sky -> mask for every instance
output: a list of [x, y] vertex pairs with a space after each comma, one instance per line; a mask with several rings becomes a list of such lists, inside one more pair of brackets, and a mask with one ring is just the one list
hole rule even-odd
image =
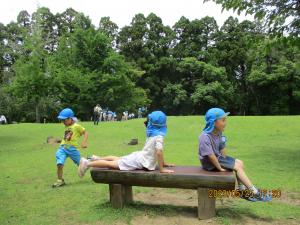
[[190, 19], [200, 19], [206, 16], [211, 16], [215, 18], [220, 27], [228, 17], [231, 16], [237, 17], [241, 21], [245, 19], [253, 20], [252, 16], [238, 15], [232, 11], [222, 11], [220, 5], [217, 5], [213, 2], [209, 2], [203, 3], [203, 0], [8, 0], [2, 0], [0, 11], [0, 22], [6, 24], [12, 21], [16, 21], [18, 13], [22, 10], [27, 10], [30, 14], [36, 10], [38, 6], [41, 7], [48, 7], [53, 14], [64, 11], [70, 7], [77, 11], [82, 12], [91, 19], [94, 25], [98, 26], [101, 17], [108, 16], [120, 27], [130, 24], [131, 20], [135, 14], [142, 13], [146, 16], [152, 12], [161, 17], [165, 25], [173, 26], [175, 22], [179, 20], [182, 15]]

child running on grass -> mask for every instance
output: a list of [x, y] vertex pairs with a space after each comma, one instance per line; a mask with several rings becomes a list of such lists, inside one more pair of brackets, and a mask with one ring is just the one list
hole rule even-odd
[[80, 162], [80, 153], [78, 150], [79, 147], [78, 140], [81, 136], [84, 136], [84, 139], [81, 144], [82, 149], [87, 147], [88, 134], [82, 126], [76, 123], [77, 119], [74, 115], [74, 112], [69, 108], [64, 108], [59, 114], [57, 118], [63, 122], [65, 126], [65, 130], [64, 137], [59, 148], [56, 153], [57, 174], [58, 178], [57, 182], [53, 184], [52, 188], [64, 186], [65, 182], [63, 178], [63, 169], [65, 161], [69, 156], [77, 166]]
[[238, 187], [242, 198], [251, 201], [272, 201], [272, 196], [270, 195], [263, 194], [260, 190], [255, 187], [247, 176], [244, 170], [244, 165], [243, 161], [234, 158], [226, 155], [225, 150], [225, 144], [226, 138], [221, 134], [225, 128], [226, 124], [226, 118], [229, 113], [225, 113], [223, 109], [217, 108], [210, 108], [205, 115], [206, 125], [202, 133], [199, 138], [199, 158], [201, 162], [203, 169], [210, 171], [214, 170], [221, 171], [234, 170], [236, 173], [238, 183]]
[[155, 111], [148, 115], [147, 132], [147, 137], [146, 142], [142, 150], [134, 152], [126, 156], [121, 157], [113, 156], [100, 157], [98, 156], [92, 156], [90, 160], [84, 159], [86, 158], [81, 158], [80, 163], [78, 170], [78, 176], [83, 177], [86, 171], [91, 167], [107, 168], [121, 170], [130, 170], [145, 169], [150, 171], [155, 170], [158, 162], [159, 169], [161, 173], [172, 173], [175, 171], [164, 168], [174, 166], [173, 164], [169, 164], [165, 163], [163, 155], [163, 151], [164, 139], [167, 131], [166, 120], [166, 116], [163, 112], [159, 111]]

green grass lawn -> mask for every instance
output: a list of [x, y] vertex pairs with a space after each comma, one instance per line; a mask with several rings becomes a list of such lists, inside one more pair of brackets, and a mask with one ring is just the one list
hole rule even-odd
[[[100, 221], [104, 223], [119, 222], [129, 224], [133, 218], [146, 213], [152, 216], [173, 216], [180, 212], [182, 206], [165, 205], [154, 207], [148, 204], [137, 202], [121, 210], [112, 209], [108, 202], [108, 186], [93, 183], [88, 173], [81, 181], [77, 176], [77, 169], [69, 158], [66, 163], [64, 177], [67, 183], [65, 187], [58, 189], [52, 189], [51, 185], [56, 179], [55, 153], [58, 146], [45, 144], [47, 136], [61, 137], [63, 133], [63, 124], [17, 124], [15, 125], [0, 126], [0, 224], [94, 224]], [[260, 221], [279, 221], [283, 220], [300, 221], [300, 209], [299, 205], [300, 195], [300, 116], [283, 116], [267, 117], [229, 117], [225, 134], [228, 140], [228, 154], [244, 161], [248, 174], [256, 186], [267, 189], [280, 189], [282, 193], [282, 199], [276, 199], [270, 203], [252, 203], [239, 199], [235, 199], [228, 205], [217, 207], [217, 223], [233, 224], [234, 218], [250, 217]], [[82, 123], [89, 133], [89, 142], [88, 149], [81, 150], [83, 156], [94, 154], [103, 155], [123, 155], [142, 148], [145, 137], [144, 119], [124, 122], [101, 123], [98, 127], [89, 122]], [[165, 143], [165, 158], [167, 162], [171, 162], [181, 165], [199, 165], [197, 148], [198, 136], [204, 125], [203, 118], [195, 116], [187, 117], [168, 117], [168, 132]], [[139, 146], [129, 146], [125, 144], [132, 138], [139, 138]], [[151, 188], [134, 188], [135, 192], [153, 191]], [[176, 189], [173, 196], [176, 197]]]

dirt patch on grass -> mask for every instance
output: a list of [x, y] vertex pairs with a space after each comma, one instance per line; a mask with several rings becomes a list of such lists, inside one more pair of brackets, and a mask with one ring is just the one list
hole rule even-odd
[[141, 225], [139, 224], [148, 225], [155, 225], [159, 224], [168, 225], [203, 225], [205, 224], [216, 225], [220, 223], [217, 223], [216, 219], [208, 220], [200, 220], [182, 215], [172, 216], [173, 217], [157, 216], [153, 217], [146, 215], [135, 218], [131, 222], [131, 224], [134, 225]]
[[296, 192], [282, 192], [280, 197], [278, 198], [274, 198], [275, 203], [276, 201], [291, 205], [298, 206], [300, 206], [300, 193]]
[[[185, 210], [177, 209], [175, 215], [163, 215], [155, 216], [143, 215], [132, 220], [131, 224], [136, 225], [140, 224], [147, 225], [157, 224], [172, 225], [177, 225], [185, 224], [183, 225], [212, 224], [242, 224], [257, 225], [255, 224], [269, 225], [273, 224], [280, 225], [284, 225], [289, 224], [293, 225], [300, 224], [300, 220], [293, 218], [288, 219], [276, 220], [265, 218], [260, 218], [255, 215], [250, 215], [248, 216], [242, 215], [242, 218], [233, 218], [230, 222], [223, 218], [222, 214], [224, 214], [225, 208], [229, 217], [235, 214], [230, 208], [236, 199], [229, 198], [217, 199], [216, 203], [216, 207], [220, 209], [219, 215], [212, 219], [202, 221], [197, 218], [197, 193], [193, 190], [186, 190], [178, 189], [174, 190], [170, 189], [162, 189], [156, 188], [151, 191], [147, 192], [136, 193], [134, 196], [136, 201], [140, 201], [149, 205], [153, 204], [158, 205], [162, 204], [173, 205], [180, 207], [184, 206]], [[276, 201], [281, 201], [288, 204], [299, 205], [299, 193], [293, 193], [286, 193]]]
[[148, 192], [142, 192], [134, 194], [134, 201], [140, 201], [147, 204], [165, 204], [176, 205], [180, 206], [180, 205], [197, 207], [197, 195], [196, 191], [192, 190], [187, 190], [179, 189], [175, 190], [171, 189], [155, 188]]
[[[300, 220], [295, 218], [278, 219], [266, 218], [262, 217], [247, 211], [241, 213], [232, 207], [238, 201], [244, 201], [239, 199], [229, 198], [217, 199], [216, 203], [217, 213], [216, 217], [208, 220], [199, 220], [197, 217], [197, 192], [194, 190], [172, 189], [154, 188], [150, 188], [145, 191], [135, 191], [134, 198], [135, 203], [131, 207], [137, 209], [141, 212], [132, 218], [129, 225], [155, 225], [159, 224], [166, 225], [202, 225], [206, 224], [210, 225], [229, 224], [256, 225], [300, 225]], [[283, 197], [276, 200], [295, 205], [299, 204], [299, 193], [290, 193], [285, 194]], [[112, 224], [119, 225], [129, 224], [127, 222], [118, 220], [114, 222], [106, 222], [100, 221], [94, 222], [91, 224], [100, 225]]]

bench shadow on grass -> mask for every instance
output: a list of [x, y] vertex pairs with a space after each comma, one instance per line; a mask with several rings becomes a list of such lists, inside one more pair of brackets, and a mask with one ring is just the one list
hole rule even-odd
[[[134, 218], [138, 216], [147, 215], [151, 217], [159, 216], [170, 217], [174, 217], [179, 216], [187, 218], [193, 218], [198, 219], [197, 214], [197, 207], [191, 206], [181, 206], [166, 204], [148, 204], [138, 201], [128, 204], [122, 209], [113, 209], [109, 201], [100, 204], [94, 205], [93, 210], [97, 213], [102, 212], [100, 216], [103, 219], [108, 221], [112, 219], [117, 220], [125, 220], [129, 223]], [[216, 220], [228, 220], [239, 221], [240, 224], [244, 220], [250, 219], [256, 222], [272, 222], [274, 219], [267, 217], [262, 217], [250, 211], [246, 208], [231, 208], [230, 206], [222, 208], [217, 208], [216, 213]]]

